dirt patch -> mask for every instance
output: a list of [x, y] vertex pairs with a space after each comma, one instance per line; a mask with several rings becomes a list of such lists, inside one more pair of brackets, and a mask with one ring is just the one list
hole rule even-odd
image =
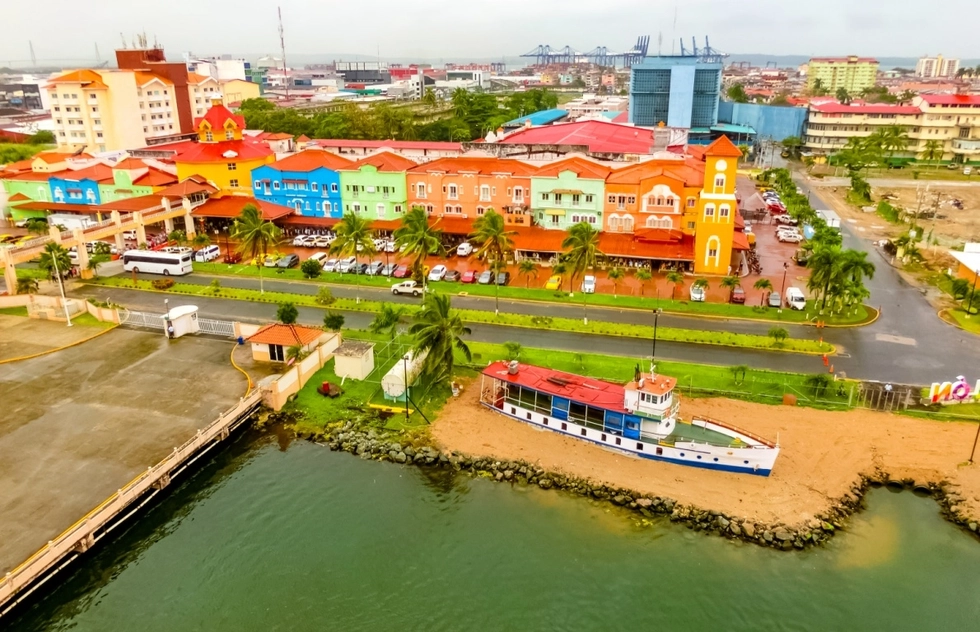
[[963, 498], [962, 512], [974, 516], [980, 515], [980, 465], [964, 466], [976, 429], [974, 424], [933, 422], [870, 411], [831, 412], [802, 408], [785, 408], [724, 399], [684, 399], [681, 407], [685, 416], [702, 415], [726, 421], [773, 439], [778, 437], [782, 450], [770, 477], [719, 472], [629, 457], [559, 434], [535, 428], [486, 409], [478, 404], [479, 389], [471, 385], [460, 398], [450, 401], [430, 430], [433, 437], [444, 450], [457, 451], [470, 455], [527, 461], [551, 470], [652, 495], [670, 497], [679, 502], [764, 523], [802, 524], [827, 510], [859, 483], [860, 475], [884, 472], [896, 479], [911, 479], [920, 484], [945, 481]]

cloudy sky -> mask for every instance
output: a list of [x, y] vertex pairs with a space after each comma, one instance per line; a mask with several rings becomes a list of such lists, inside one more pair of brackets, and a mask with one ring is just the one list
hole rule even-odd
[[[651, 34], [651, 53], [657, 50], [658, 33], [664, 37], [663, 52], [669, 53], [674, 36], [709, 36], [714, 46], [728, 52], [811, 55], [853, 54], [910, 57], [938, 53], [966, 58], [980, 58], [980, 41], [976, 37], [978, 0], [945, 0], [933, 10], [921, 0], [348, 0], [280, 0], [289, 54], [356, 54], [401, 57], [437, 59], [514, 56], [528, 51], [543, 43], [586, 51], [600, 44], [617, 50], [628, 48], [639, 34]], [[276, 0], [2, 0], [0, 63], [30, 60], [29, 41], [39, 61], [92, 63], [96, 43], [104, 60], [121, 44], [120, 33], [146, 32], [151, 42], [156, 37], [174, 60], [187, 50], [200, 55], [224, 53], [255, 55], [278, 51]]]

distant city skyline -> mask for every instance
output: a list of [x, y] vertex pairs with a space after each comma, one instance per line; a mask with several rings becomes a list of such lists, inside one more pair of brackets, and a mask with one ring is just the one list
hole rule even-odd
[[[709, 37], [714, 47], [733, 54], [810, 55], [867, 55], [906, 58], [940, 54], [969, 60], [980, 57], [973, 36], [973, 20], [953, 18], [973, 14], [976, 0], [948, 0], [939, 11], [923, 11], [922, 3], [909, 0], [829, 0], [804, 5], [777, 0], [685, 0], [604, 0], [539, 0], [531, 4], [517, 0], [463, 3], [440, 0], [417, 0], [410, 4], [387, 0], [365, 0], [355, 3], [311, 3], [304, 0], [281, 0], [288, 57], [331, 54], [406, 59], [514, 58], [544, 43], [559, 47], [567, 45], [584, 52], [600, 45], [615, 51], [627, 50], [639, 35], [651, 35], [650, 54], [678, 52], [677, 38]], [[101, 60], [113, 60], [113, 50], [122, 46], [121, 33], [131, 46], [135, 34], [145, 32], [151, 44], [156, 39], [173, 60], [187, 50], [199, 55], [230, 54], [244, 55], [279, 54], [276, 3], [241, 0], [233, 4], [172, 0], [162, 5], [122, 0], [100, 0], [97, 10], [76, 0], [36, 0], [4, 7], [5, 36], [0, 43], [0, 65], [29, 63], [31, 42], [39, 65], [52, 61], [94, 63], [97, 45]]]

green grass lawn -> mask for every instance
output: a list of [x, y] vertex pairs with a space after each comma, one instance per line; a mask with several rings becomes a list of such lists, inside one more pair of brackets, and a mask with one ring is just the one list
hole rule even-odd
[[104, 322], [100, 321], [90, 314], [86, 312], [86, 313], [71, 317], [73, 325], [103, 329], [108, 329], [116, 325], [110, 322]]
[[[596, 306], [649, 311], [658, 308], [670, 313], [698, 316], [736, 318], [793, 323], [811, 322], [817, 318], [816, 304], [810, 303], [807, 310], [778, 310], [757, 306], [707, 302], [693, 302], [653, 296], [616, 296], [604, 293], [585, 295], [580, 292], [571, 297], [568, 292], [522, 287], [518, 285], [497, 287], [490, 285], [466, 284], [455, 282], [437, 282], [429, 286], [440, 292], [475, 296], [494, 297], [499, 291], [499, 298], [563, 303], [584, 306]], [[350, 286], [357, 284], [366, 287], [389, 287], [400, 280], [383, 277], [346, 275], [337, 273], [324, 273], [314, 281], [325, 283]], [[205, 264], [195, 263], [195, 272], [256, 278], [260, 274], [257, 267], [238, 264], [209, 263]], [[826, 316], [822, 319], [829, 324], [848, 324], [863, 323], [869, 320], [871, 313], [862, 306], [852, 314]], [[308, 281], [298, 268], [283, 270], [263, 269], [261, 273], [265, 279]]]
[[[578, 319], [562, 318], [546, 318], [504, 313], [495, 315], [488, 311], [472, 310], [457, 310], [465, 322], [554, 330], [591, 334], [652, 338], [654, 328], [650, 325], [610, 323], [592, 319], [587, 325]], [[695, 330], [661, 327], [657, 331], [659, 340], [671, 341], [814, 354], [835, 352], [832, 345], [816, 341], [788, 338], [779, 344], [767, 336], [737, 334], [708, 330]], [[165, 293], [201, 296], [272, 303], [290, 302], [300, 305], [328, 308], [315, 302], [316, 296], [268, 291], [262, 293], [254, 289], [220, 288], [217, 295], [210, 286], [182, 283], [177, 283]], [[382, 302], [339, 298], [329, 305], [330, 309], [375, 313], [381, 310]], [[134, 287], [133, 280], [119, 277], [94, 280], [90, 283], [119, 287]], [[155, 292], [151, 281], [137, 280], [135, 288]], [[408, 313], [416, 312], [419, 307], [409, 306]]]
[[49, 280], [51, 278], [47, 272], [38, 268], [32, 268], [16, 267], [16, 274], [17, 278], [34, 278], [43, 281]]
[[0, 314], [4, 315], [15, 316], [27, 317], [28, 315], [27, 306], [15, 306], [17, 307], [0, 308]]

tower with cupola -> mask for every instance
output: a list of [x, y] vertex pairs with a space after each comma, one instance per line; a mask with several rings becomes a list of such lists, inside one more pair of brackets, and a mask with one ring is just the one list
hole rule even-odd
[[717, 275], [729, 274], [733, 258], [733, 241], [738, 210], [735, 192], [738, 160], [742, 153], [726, 136], [722, 136], [705, 149], [703, 159], [705, 163], [704, 181], [697, 206], [698, 214], [696, 224], [694, 265], [696, 274]]

